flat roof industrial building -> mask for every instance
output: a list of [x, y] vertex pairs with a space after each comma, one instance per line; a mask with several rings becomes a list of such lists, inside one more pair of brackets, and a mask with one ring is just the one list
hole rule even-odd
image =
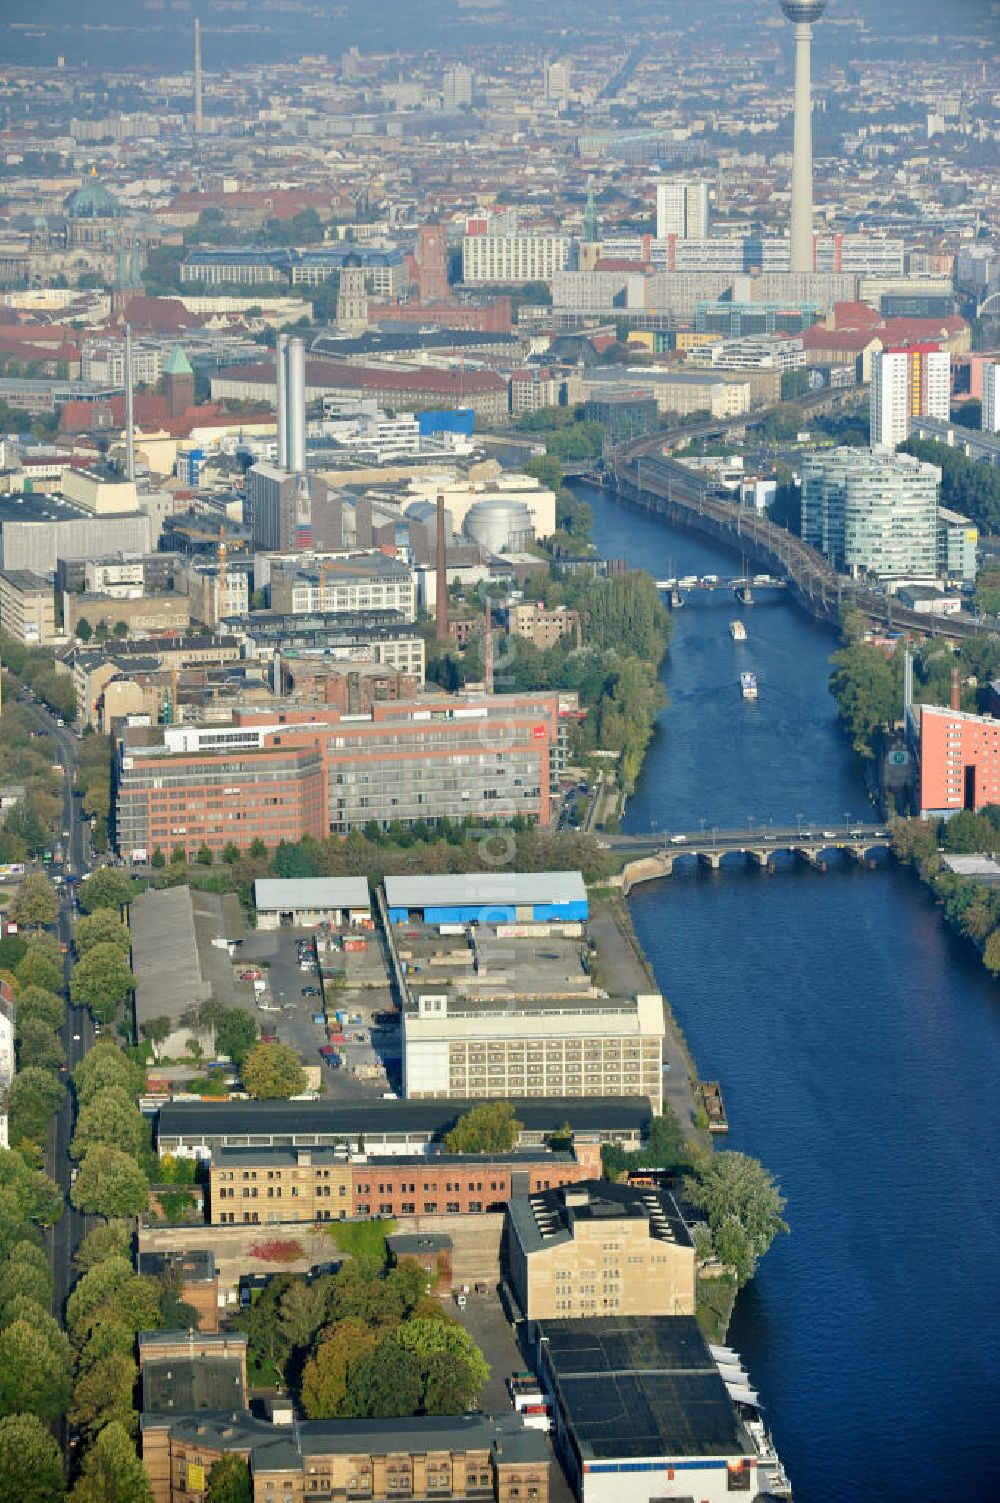
[[[470, 1100], [368, 1101], [321, 1099], [311, 1102], [275, 1101], [202, 1103], [198, 1102], [172, 1102], [159, 1107], [156, 1131], [157, 1152], [189, 1157], [209, 1157], [220, 1148], [277, 1147], [350, 1147], [357, 1152], [362, 1138], [367, 1152], [402, 1157], [421, 1157], [453, 1127], [458, 1117], [479, 1103]], [[523, 1123], [520, 1147], [537, 1146], [568, 1123], [573, 1132], [597, 1133], [602, 1140], [637, 1147], [648, 1138], [652, 1115], [647, 1098], [633, 1097], [511, 1099], [516, 1118]]]
[[287, 879], [257, 879], [254, 884], [254, 898], [259, 928], [272, 929], [280, 927], [313, 928], [324, 922], [339, 925], [367, 921], [371, 918], [371, 903], [367, 880], [362, 877], [333, 878], [312, 877]]
[[546, 1320], [535, 1327], [540, 1375], [553, 1394], [556, 1443], [581, 1503], [646, 1503], [669, 1498], [696, 1498], [711, 1503], [723, 1503], [735, 1491], [752, 1497], [767, 1489], [768, 1478], [759, 1470], [757, 1450], [693, 1316], [609, 1317], [576, 1320]]
[[524, 873], [502, 871], [430, 876], [387, 876], [383, 885], [390, 922], [399, 925], [416, 918], [428, 924], [533, 921], [586, 921], [589, 912], [587, 894], [580, 871]]

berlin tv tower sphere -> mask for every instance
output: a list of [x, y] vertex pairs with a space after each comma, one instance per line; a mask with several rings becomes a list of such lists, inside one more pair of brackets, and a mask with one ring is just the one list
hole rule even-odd
[[787, 19], [795, 23], [809, 24], [819, 19], [825, 11], [828, 0], [780, 0], [782, 11]]

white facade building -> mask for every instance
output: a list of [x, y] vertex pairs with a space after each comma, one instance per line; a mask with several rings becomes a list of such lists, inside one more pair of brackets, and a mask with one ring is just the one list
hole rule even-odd
[[876, 351], [872, 357], [872, 375], [870, 401], [870, 442], [872, 447], [894, 449], [909, 437], [912, 417], [925, 416], [947, 420], [950, 414], [950, 356], [947, 351], [933, 350], [921, 346], [895, 351]]
[[524, 283], [534, 281], [551, 281], [555, 274], [570, 268], [572, 241], [570, 236], [526, 233], [511, 235], [487, 234], [466, 235], [463, 240], [463, 281], [467, 283]]
[[982, 375], [982, 406], [981, 427], [983, 432], [996, 433], [1000, 432], [1000, 361], [984, 365]]
[[660, 239], [674, 234], [680, 238], [704, 239], [708, 236], [709, 213], [708, 183], [685, 179], [672, 179], [656, 185], [656, 234]]

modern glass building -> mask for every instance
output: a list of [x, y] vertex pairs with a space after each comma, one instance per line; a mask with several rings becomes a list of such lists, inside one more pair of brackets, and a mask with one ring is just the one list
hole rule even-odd
[[868, 576], [887, 581], [933, 579], [938, 575], [938, 509], [939, 469], [910, 457], [865, 449], [841, 448], [802, 457], [802, 536], [843, 572], [856, 578]]

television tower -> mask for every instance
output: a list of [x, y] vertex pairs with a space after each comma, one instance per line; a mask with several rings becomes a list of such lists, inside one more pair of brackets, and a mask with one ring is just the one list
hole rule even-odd
[[812, 22], [819, 19], [826, 9], [827, 0], [780, 0], [783, 15], [795, 24], [795, 65], [793, 153], [791, 189], [790, 252], [790, 271], [811, 273], [814, 267], [813, 244], [811, 89], [811, 60]]
[[194, 24], [194, 107], [193, 128], [195, 134], [201, 134], [203, 130], [203, 95], [202, 72], [201, 35], [200, 19], [195, 19]]

